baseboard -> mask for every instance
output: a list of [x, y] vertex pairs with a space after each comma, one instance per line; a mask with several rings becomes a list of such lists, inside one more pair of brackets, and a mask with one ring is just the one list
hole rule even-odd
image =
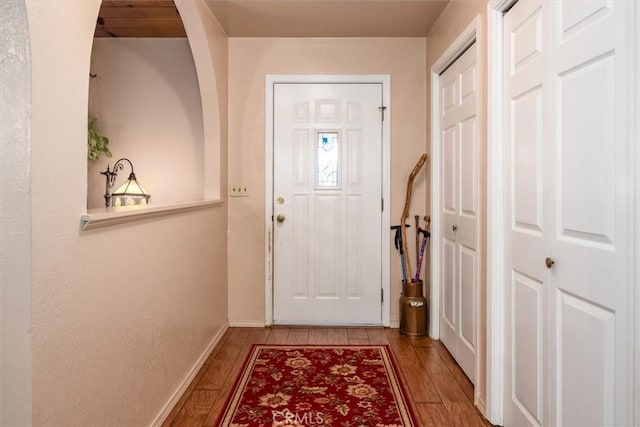
[[194, 364], [171, 397], [151, 424], [151, 427], [160, 427], [184, 393], [206, 361], [209, 356], [225, 334], [229, 327], [228, 323], [223, 326], [213, 338], [207, 347]]
[[265, 327], [265, 323], [264, 321], [260, 322], [252, 321], [236, 321], [230, 320], [229, 322], [229, 326], [232, 327], [254, 327], [261, 328]]
[[487, 414], [486, 408], [486, 404], [484, 400], [482, 399], [477, 399], [475, 403], [475, 405], [483, 416], [484, 416], [485, 419], [488, 419]]

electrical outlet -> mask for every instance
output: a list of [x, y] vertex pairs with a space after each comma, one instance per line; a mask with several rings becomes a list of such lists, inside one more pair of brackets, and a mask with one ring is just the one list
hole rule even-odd
[[235, 184], [237, 185], [231, 185], [230, 187], [229, 196], [232, 197], [248, 197], [249, 195], [248, 189], [247, 186], [243, 185], [239, 185]]

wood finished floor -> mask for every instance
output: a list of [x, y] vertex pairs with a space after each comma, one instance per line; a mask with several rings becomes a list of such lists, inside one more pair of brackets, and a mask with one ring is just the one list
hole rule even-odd
[[213, 426], [222, 408], [252, 344], [389, 344], [400, 367], [401, 376], [422, 426], [467, 426], [478, 427], [491, 426], [473, 406], [473, 386], [441, 342], [428, 339], [413, 340], [399, 334], [399, 329], [364, 328], [230, 328], [164, 422], [163, 426]]

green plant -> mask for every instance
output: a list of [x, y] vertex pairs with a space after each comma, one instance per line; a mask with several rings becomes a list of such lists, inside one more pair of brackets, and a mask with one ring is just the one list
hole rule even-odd
[[97, 160], [102, 152], [108, 157], [112, 157], [112, 154], [108, 148], [109, 140], [107, 137], [100, 134], [97, 129], [97, 119], [89, 116], [88, 121], [88, 149], [87, 156], [89, 160]]

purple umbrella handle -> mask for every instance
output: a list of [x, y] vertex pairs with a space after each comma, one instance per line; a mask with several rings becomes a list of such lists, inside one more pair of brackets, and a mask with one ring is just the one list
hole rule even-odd
[[419, 256], [416, 269], [415, 281], [417, 282], [420, 278], [421, 269], [424, 257], [424, 254], [428, 237], [428, 232], [425, 232], [423, 240], [421, 245], [420, 250]]

